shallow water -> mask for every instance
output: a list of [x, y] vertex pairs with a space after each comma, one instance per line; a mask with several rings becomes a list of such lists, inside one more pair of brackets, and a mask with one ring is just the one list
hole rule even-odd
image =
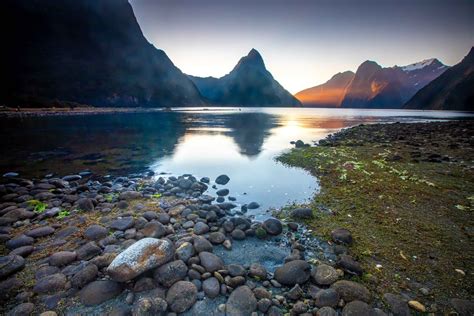
[[473, 114], [458, 112], [388, 110], [336, 109], [253, 108], [249, 109], [226, 108], [207, 110], [198, 110], [189, 108], [166, 112], [35, 117], [2, 119], [0, 129], [2, 154], [0, 158], [0, 173], [15, 171], [26, 177], [39, 177], [51, 173], [63, 175], [90, 169], [95, 175], [125, 175], [152, 170], [158, 174], [163, 173], [175, 175], [190, 173], [198, 177], [207, 176], [213, 179], [220, 174], [227, 174], [232, 179], [226, 186], [239, 203], [258, 202], [262, 207], [250, 213], [261, 215], [264, 210], [294, 202], [303, 203], [318, 187], [317, 180], [303, 170], [287, 167], [273, 160], [278, 154], [291, 148], [290, 141], [300, 139], [306, 142], [317, 141], [338, 130], [362, 123], [412, 122], [416, 121], [472, 118]]

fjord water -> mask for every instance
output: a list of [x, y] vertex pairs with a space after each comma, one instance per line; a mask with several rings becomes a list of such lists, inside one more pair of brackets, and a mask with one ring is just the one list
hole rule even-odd
[[[291, 148], [290, 142], [299, 139], [311, 143], [341, 129], [359, 124], [405, 122], [470, 118], [473, 114], [458, 112], [343, 109], [250, 108], [246, 109], [228, 108], [197, 109], [192, 108], [180, 108], [170, 112], [134, 113], [32, 117], [4, 119], [0, 128], [2, 152], [0, 160], [0, 169], [2, 173], [14, 171], [25, 177], [40, 177], [50, 173], [65, 175], [90, 169], [95, 175], [108, 175], [121, 176], [153, 170], [158, 177], [161, 173], [171, 175], [192, 174], [197, 177], [209, 176], [213, 181], [219, 174], [226, 174], [232, 179], [226, 186], [239, 204], [255, 201], [261, 205], [260, 210], [250, 212], [262, 215], [262, 211], [272, 207], [279, 207], [292, 202], [305, 202], [318, 187], [317, 180], [303, 170], [287, 167], [276, 161], [275, 157], [282, 152]], [[214, 189], [210, 188], [209, 194], [214, 194]]]

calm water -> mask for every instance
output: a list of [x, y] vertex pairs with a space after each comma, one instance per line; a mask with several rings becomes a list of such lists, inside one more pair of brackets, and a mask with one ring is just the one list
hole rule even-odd
[[340, 129], [362, 123], [391, 122], [406, 122], [430, 120], [466, 118], [473, 115], [459, 112], [382, 110], [253, 108], [253, 109], [227, 109], [208, 110], [182, 109], [178, 111], [134, 114], [104, 114], [98, 115], [3, 119], [0, 128], [2, 154], [0, 160], [0, 173], [15, 171], [26, 177], [41, 176], [52, 172], [61, 175], [90, 170], [99, 175], [123, 175], [150, 170], [157, 172], [176, 175], [190, 173], [198, 177], [207, 176], [214, 180], [217, 175], [225, 173], [232, 179], [227, 186], [240, 204], [255, 201], [262, 205], [261, 210], [294, 202], [302, 202], [318, 189], [317, 180], [302, 170], [286, 167], [273, 159], [280, 153], [291, 148], [290, 141], [300, 139], [306, 142], [316, 141]]

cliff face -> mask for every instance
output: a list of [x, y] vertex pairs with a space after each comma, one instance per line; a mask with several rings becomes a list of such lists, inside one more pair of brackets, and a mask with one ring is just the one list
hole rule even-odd
[[441, 75], [415, 94], [405, 105], [405, 108], [412, 109], [454, 110], [474, 111], [474, 46], [465, 58], [459, 63], [447, 70]]
[[127, 0], [5, 0], [0, 3], [1, 17], [8, 27], [2, 30], [4, 41], [9, 44], [2, 48], [2, 82], [7, 82], [0, 90], [0, 102], [10, 105], [33, 106], [44, 106], [52, 100], [70, 101], [98, 106], [182, 106], [202, 105], [202, 99], [195, 85], [176, 67], [162, 50], [157, 49], [145, 39], [136, 20], [132, 9]]
[[218, 105], [253, 106], [299, 106], [302, 104], [277, 82], [266, 68], [261, 55], [253, 48], [247, 56], [242, 57], [238, 63], [230, 73], [223, 77], [219, 78], [208, 77], [204, 78], [189, 76], [197, 86], [201, 94], [212, 103]]

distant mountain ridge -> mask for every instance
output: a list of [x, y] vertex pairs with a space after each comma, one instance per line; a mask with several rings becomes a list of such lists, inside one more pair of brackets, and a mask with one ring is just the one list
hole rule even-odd
[[413, 96], [416, 92], [445, 71], [449, 67], [441, 63], [438, 59], [433, 58], [405, 66], [397, 66], [385, 68], [373, 61], [366, 61], [359, 66], [355, 74], [351, 75], [352, 72], [344, 72], [345, 77], [336, 84], [334, 82], [338, 74], [322, 85], [307, 89], [297, 93], [296, 96], [300, 98], [304, 105], [309, 106], [339, 107], [348, 108], [402, 108], [404, 103]]
[[43, 106], [54, 100], [67, 101], [99, 106], [191, 106], [204, 104], [195, 84], [176, 67], [162, 50], [157, 49], [145, 39], [135, 17], [131, 6], [127, 0], [5, 0], [0, 3], [1, 19], [9, 22], [8, 29], [2, 29], [3, 39], [8, 44], [2, 48], [2, 67], [1, 76], [2, 82], [7, 83], [0, 88], [0, 102], [9, 105]]
[[204, 78], [189, 75], [189, 77], [195, 84], [202, 95], [210, 102], [216, 105], [257, 106], [299, 106], [302, 104], [277, 82], [266, 68], [262, 57], [257, 50], [253, 49], [246, 56], [242, 57], [232, 71], [228, 74], [220, 78], [208, 77]]
[[405, 105], [405, 108], [410, 109], [454, 110], [474, 111], [474, 46], [461, 62], [453, 66], [416, 93]]

